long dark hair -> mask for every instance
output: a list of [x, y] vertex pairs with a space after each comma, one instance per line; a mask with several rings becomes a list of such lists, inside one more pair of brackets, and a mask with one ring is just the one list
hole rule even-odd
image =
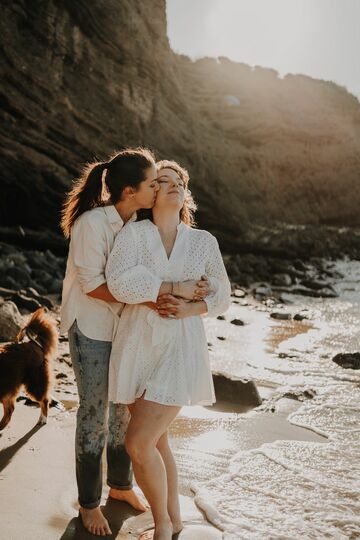
[[94, 162], [86, 165], [79, 179], [76, 180], [72, 188], [68, 193], [62, 210], [61, 227], [64, 233], [65, 237], [69, 238], [72, 227], [77, 218], [87, 211], [98, 206], [103, 206], [109, 199], [114, 205], [120, 200], [124, 189], [129, 186], [137, 189], [139, 185], [145, 178], [145, 170], [155, 164], [155, 159], [153, 153], [149, 150], [145, 148], [127, 148], [112, 155], [108, 161], [100, 162]]

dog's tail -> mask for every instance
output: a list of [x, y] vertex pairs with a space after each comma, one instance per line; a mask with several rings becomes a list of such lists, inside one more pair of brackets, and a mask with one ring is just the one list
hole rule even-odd
[[26, 336], [32, 341], [40, 346], [43, 350], [45, 356], [51, 355], [56, 351], [58, 340], [58, 333], [55, 324], [43, 307], [35, 311], [31, 316], [27, 324], [23, 326], [16, 337], [16, 341], [20, 342]]

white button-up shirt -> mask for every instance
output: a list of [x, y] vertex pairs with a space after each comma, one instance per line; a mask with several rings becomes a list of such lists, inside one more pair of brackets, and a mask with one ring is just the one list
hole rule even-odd
[[[63, 284], [60, 333], [64, 333], [68, 331], [76, 319], [80, 332], [92, 339], [106, 341], [111, 341], [123, 307], [122, 303], [111, 303], [88, 296], [87, 294], [106, 282], [105, 273], [106, 262], [112, 249], [116, 235], [123, 228], [124, 223], [115, 207], [111, 205], [92, 209], [84, 213], [77, 219], [72, 228], [65, 278]], [[133, 214], [131, 221], [136, 220], [136, 214]]]

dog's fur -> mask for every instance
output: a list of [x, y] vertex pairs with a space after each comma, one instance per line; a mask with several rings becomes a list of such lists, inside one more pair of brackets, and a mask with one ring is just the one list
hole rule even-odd
[[[24, 386], [27, 394], [40, 404], [40, 413], [39, 424], [45, 424], [47, 420], [50, 388], [52, 380], [51, 362], [57, 350], [58, 336], [56, 325], [45, 312], [43, 307], [33, 313], [28, 323], [20, 331], [15, 342], [0, 347], [0, 400], [3, 404], [4, 414], [0, 422], [0, 430], [4, 429], [9, 423], [15, 407], [16, 398], [22, 386]], [[29, 338], [29, 342], [21, 342], [25, 336]]]

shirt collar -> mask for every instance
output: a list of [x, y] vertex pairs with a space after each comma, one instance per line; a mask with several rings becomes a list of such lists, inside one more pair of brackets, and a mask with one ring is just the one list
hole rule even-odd
[[[123, 227], [124, 223], [120, 215], [113, 204], [108, 206], [103, 206], [106, 215], [109, 220], [111, 224], [119, 224]], [[137, 217], [136, 211], [131, 217], [128, 221], [134, 221], [138, 218]]]

